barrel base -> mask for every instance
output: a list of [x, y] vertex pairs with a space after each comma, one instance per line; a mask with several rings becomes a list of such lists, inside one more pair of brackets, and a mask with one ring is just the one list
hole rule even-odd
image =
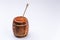
[[14, 37], [21, 38], [26, 37], [28, 35], [23, 35], [25, 36], [16, 36]]

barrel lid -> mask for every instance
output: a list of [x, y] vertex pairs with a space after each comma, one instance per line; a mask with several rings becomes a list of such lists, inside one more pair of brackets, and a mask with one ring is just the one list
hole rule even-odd
[[27, 22], [28, 21], [26, 17], [22, 16], [18, 16], [14, 18], [14, 21], [19, 23], [20, 21], [20, 23], [23, 22]]

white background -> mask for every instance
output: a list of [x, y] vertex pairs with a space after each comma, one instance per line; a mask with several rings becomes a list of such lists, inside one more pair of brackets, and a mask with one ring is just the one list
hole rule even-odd
[[28, 36], [27, 36], [24, 38], [17, 38], [13, 35], [12, 24], [14, 17], [19, 16], [20, 15], [21, 17], [24, 10], [25, 6], [27, 2], [27, 0], [0, 0], [0, 40], [60, 40], [60, 0], [32, 0], [28, 1], [31, 2], [28, 4], [30, 4], [27, 11], [26, 12], [25, 17], [27, 17], [29, 22], [29, 32]]

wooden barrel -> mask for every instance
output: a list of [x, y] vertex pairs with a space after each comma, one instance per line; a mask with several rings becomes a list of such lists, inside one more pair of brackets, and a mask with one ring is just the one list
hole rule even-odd
[[13, 32], [16, 37], [23, 37], [27, 36], [28, 32], [28, 28], [29, 26], [27, 18], [22, 16], [17, 16], [19, 17], [15, 17], [13, 21]]

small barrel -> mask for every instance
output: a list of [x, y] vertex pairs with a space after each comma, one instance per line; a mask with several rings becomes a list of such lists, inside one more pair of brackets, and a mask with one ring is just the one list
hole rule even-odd
[[23, 37], [27, 36], [28, 32], [28, 30], [29, 26], [27, 18], [22, 16], [17, 16], [19, 17], [15, 17], [13, 21], [13, 32], [16, 37]]

